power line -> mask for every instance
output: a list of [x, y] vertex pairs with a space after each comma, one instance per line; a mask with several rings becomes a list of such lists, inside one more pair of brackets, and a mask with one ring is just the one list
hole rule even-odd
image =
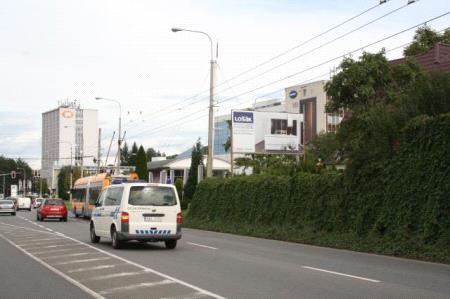
[[[390, 0], [385, 1], [381, 1], [377, 4], [366, 9], [353, 16], [334, 26], [312, 37], [307, 40], [300, 43], [280, 53], [275, 56], [268, 59], [259, 64], [239, 73], [231, 78], [220, 83], [216, 87], [221, 86], [238, 78], [245, 74], [255, 70], [295, 50], [315, 40], [340, 27], [371, 11], [385, 3], [389, 2]], [[153, 116], [167, 109], [197, 98], [201, 95], [209, 90], [209, 88], [191, 97], [182, 100], [174, 104], [162, 109], [155, 111], [147, 115]], [[194, 102], [184, 106], [180, 108], [175, 108], [167, 112], [172, 112], [185, 108], [208, 98], [204, 97]]]
[[[217, 103], [220, 104], [226, 102], [233, 99], [250, 93], [255, 91], [269, 86], [278, 83], [296, 76], [303, 73], [319, 67], [346, 56], [365, 49], [366, 48], [394, 37], [411, 30], [415, 28], [425, 24], [443, 17], [449, 14], [449, 12], [445, 13], [405, 29], [376, 41], [361, 47], [354, 50], [338, 56], [313, 66], [292, 74], [288, 75], [284, 77], [268, 83], [253, 89], [242, 93], [236, 96], [227, 98]], [[128, 138], [132, 138], [138, 136], [151, 130], [158, 130], [166, 125], [163, 125], [156, 128], [145, 130], [137, 134], [131, 136]], [[190, 114], [192, 115], [197, 114], [203, 110], [203, 109]], [[181, 119], [177, 121], [182, 121], [185, 119]]]

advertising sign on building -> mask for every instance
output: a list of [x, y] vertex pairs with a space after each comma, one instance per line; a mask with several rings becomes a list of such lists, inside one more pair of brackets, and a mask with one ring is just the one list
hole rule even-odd
[[302, 152], [302, 129], [303, 115], [295, 113], [245, 111], [233, 110], [232, 115], [233, 153], [240, 153], [283, 154], [289, 153], [294, 154], [298, 154]]

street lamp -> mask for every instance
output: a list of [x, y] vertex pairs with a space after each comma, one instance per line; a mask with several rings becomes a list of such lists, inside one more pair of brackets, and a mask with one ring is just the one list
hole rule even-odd
[[121, 155], [121, 151], [120, 153], [121, 147], [121, 120], [122, 110], [121, 105], [119, 101], [114, 99], [105, 98], [99, 97], [94, 98], [97, 100], [103, 100], [115, 102], [119, 107], [119, 119], [118, 138], [118, 152], [117, 157], [118, 155], [117, 164], [117, 175], [121, 174], [120, 173]]
[[212, 39], [209, 34], [202, 31], [192, 30], [174, 27], [170, 30], [175, 33], [178, 32], [183, 31], [201, 34], [206, 36], [210, 42], [210, 50], [211, 54], [210, 65], [210, 99], [209, 112], [208, 135], [208, 147], [207, 170], [207, 177], [211, 177], [213, 174], [213, 148], [214, 120], [213, 118], [214, 114], [213, 110], [214, 106], [214, 95], [215, 81], [214, 83], [215, 77], [215, 67], [217, 62], [214, 58], [213, 43]]

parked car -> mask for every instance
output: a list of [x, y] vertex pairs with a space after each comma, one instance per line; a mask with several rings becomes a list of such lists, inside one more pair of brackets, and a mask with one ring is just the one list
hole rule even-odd
[[67, 218], [68, 212], [64, 202], [62, 199], [44, 199], [42, 203], [37, 210], [36, 216], [37, 220], [38, 221], [42, 221], [45, 219], [58, 219], [65, 222], [67, 221]]
[[16, 210], [15, 205], [13, 201], [8, 199], [4, 199], [6, 200], [0, 200], [0, 214], [7, 213], [11, 214], [12, 215], [16, 215]]
[[44, 199], [42, 198], [36, 198], [34, 202], [34, 209], [36, 209], [41, 206], [42, 202]]
[[182, 217], [179, 199], [175, 186], [166, 184], [130, 183], [120, 184], [112, 185], [103, 190], [97, 201], [91, 217], [90, 228], [90, 234], [91, 242], [98, 243], [102, 237], [108, 238], [112, 238], [112, 246], [116, 249], [120, 248], [123, 242], [133, 240], [137, 240], [141, 242], [153, 242], [164, 241], [167, 249], [174, 249], [177, 244], [177, 240], [181, 238], [181, 229]]
[[31, 199], [27, 197], [19, 197], [18, 199], [17, 197], [17, 202], [16, 207], [17, 205], [17, 210], [27, 210], [31, 211]]

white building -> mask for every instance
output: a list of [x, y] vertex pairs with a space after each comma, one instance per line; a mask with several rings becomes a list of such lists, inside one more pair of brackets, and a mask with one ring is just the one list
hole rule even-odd
[[305, 84], [292, 86], [285, 88], [285, 99], [284, 106], [287, 112], [304, 114], [304, 119], [305, 127], [300, 130], [304, 130], [306, 143], [313, 139], [318, 134], [321, 132], [334, 132], [342, 120], [343, 118], [343, 114], [328, 114], [325, 110], [326, 104], [328, 99], [324, 87], [327, 81], [323, 80], [318, 81]]
[[60, 103], [59, 108], [42, 113], [42, 148], [41, 177], [46, 178], [52, 189], [56, 189], [57, 180], [54, 170], [66, 165], [94, 166], [94, 159], [98, 159], [98, 116], [97, 110], [89, 109], [82, 109], [74, 102], [68, 102]]

